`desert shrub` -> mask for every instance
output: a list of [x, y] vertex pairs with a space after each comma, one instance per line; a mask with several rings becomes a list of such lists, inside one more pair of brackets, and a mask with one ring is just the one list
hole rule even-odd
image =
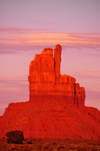
[[48, 151], [50, 148], [50, 146], [45, 146], [43, 149], [43, 151]]
[[57, 143], [53, 142], [52, 145], [57, 145]]
[[32, 143], [31, 141], [29, 141], [25, 143], [29, 144], [33, 144]]
[[42, 150], [42, 146], [37, 146], [36, 149], [36, 151], [41, 151]]
[[11, 131], [6, 133], [7, 141], [7, 143], [13, 143], [18, 144], [22, 144], [24, 139], [23, 132], [18, 130], [14, 130], [16, 131]]
[[65, 151], [65, 147], [62, 146], [58, 148], [58, 151]]

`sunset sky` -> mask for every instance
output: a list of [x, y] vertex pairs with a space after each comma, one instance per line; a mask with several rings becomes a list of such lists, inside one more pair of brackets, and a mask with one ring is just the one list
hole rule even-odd
[[40, 54], [43, 49], [49, 47], [54, 49], [56, 44], [62, 45], [62, 55], [61, 70], [61, 74], [65, 74], [75, 77], [78, 84], [79, 82], [81, 86], [85, 87], [86, 93], [86, 101], [85, 105], [90, 106], [97, 107], [100, 111], [100, 0], [15, 0], [0, 0], [0, 114], [2, 115], [5, 109], [9, 103], [14, 102], [20, 102], [29, 100], [29, 86], [28, 82], [29, 66], [30, 62], [34, 59], [35, 54]]

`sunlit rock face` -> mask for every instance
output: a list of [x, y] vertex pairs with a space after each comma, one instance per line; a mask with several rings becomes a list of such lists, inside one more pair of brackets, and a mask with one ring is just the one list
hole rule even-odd
[[58, 138], [81, 139], [89, 139], [100, 140], [100, 111], [95, 108], [91, 107], [87, 107], [84, 105], [85, 101], [85, 91], [83, 87], [80, 87], [78, 83], [76, 83], [76, 79], [70, 76], [66, 75], [60, 75], [61, 53], [62, 49], [60, 45], [56, 45], [55, 49], [48, 48], [44, 49], [40, 55], [35, 55], [34, 61], [31, 61], [29, 69], [30, 69], [29, 78], [29, 88], [30, 94], [29, 101], [25, 102], [10, 103], [6, 109], [4, 114], [0, 118], [0, 138], [4, 137], [7, 132], [14, 130], [19, 130], [23, 132], [25, 138]]
[[85, 100], [85, 91], [83, 87], [80, 87], [78, 83], [76, 83], [76, 79], [70, 76], [66, 75], [61, 75], [60, 73], [60, 69], [61, 57], [62, 47], [61, 46], [57, 44], [55, 47], [54, 51], [50, 48], [45, 48], [42, 52], [41, 54], [35, 55], [34, 61], [33, 59], [31, 62], [29, 68], [29, 75], [28, 80], [29, 78], [29, 83], [30, 101], [39, 101], [50, 98], [58, 101], [65, 105], [69, 105], [74, 106], [72, 105], [80, 106], [84, 106]]

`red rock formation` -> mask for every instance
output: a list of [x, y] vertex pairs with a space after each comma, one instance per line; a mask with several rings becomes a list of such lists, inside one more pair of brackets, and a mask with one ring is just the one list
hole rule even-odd
[[5, 136], [6, 132], [13, 130], [19, 130], [23, 131], [24, 137], [27, 138], [27, 137], [32, 138], [66, 138], [73, 139], [71, 138], [78, 139], [89, 139], [100, 140], [100, 113], [97, 109], [83, 106], [85, 107], [81, 108], [75, 107], [69, 107], [62, 104], [54, 100], [49, 99], [49, 100], [42, 101], [37, 104], [33, 101], [14, 103], [9, 104], [9, 105], [4, 114], [1, 118], [0, 121], [0, 138]]
[[84, 107], [85, 99], [85, 91], [83, 87], [80, 87], [78, 83], [76, 83], [76, 79], [70, 76], [66, 75], [60, 75], [61, 50], [61, 46], [57, 45], [54, 51], [54, 59], [53, 56], [53, 49], [49, 48], [44, 49], [40, 55], [35, 55], [34, 60], [30, 64], [29, 85], [30, 97], [28, 102], [13, 103], [9, 104], [8, 108], [6, 108], [4, 115], [0, 117], [0, 138], [5, 137], [6, 132], [13, 130], [19, 130], [23, 131], [24, 137], [35, 138], [61, 138], [92, 139], [96, 139], [100, 140], [100, 113], [97, 109], [90, 107]]
[[54, 59], [53, 56], [53, 49], [49, 48], [45, 48], [40, 55], [35, 55], [35, 57], [33, 61], [32, 60], [30, 64], [29, 79], [29, 85], [30, 97], [30, 101], [35, 101], [43, 99], [52, 98], [66, 105], [71, 105], [84, 106], [85, 100], [85, 92], [84, 88], [80, 87], [79, 84], [76, 84], [76, 79], [70, 76], [64, 75], [60, 75], [60, 71], [61, 53], [62, 49], [60, 45], [56, 45], [56, 47], [54, 50]]
[[55, 75], [57, 79], [60, 75], [60, 69], [61, 55], [62, 47], [60, 45], [56, 45], [56, 48], [54, 50], [54, 59], [55, 71]]

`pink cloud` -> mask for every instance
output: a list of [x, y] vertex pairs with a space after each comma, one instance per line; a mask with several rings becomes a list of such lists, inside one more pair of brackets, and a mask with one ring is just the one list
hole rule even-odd
[[67, 34], [71, 34], [82, 35], [80, 34], [85, 35], [100, 35], [100, 32], [94, 31], [91, 32], [91, 31], [78, 32], [75, 31], [71, 32], [66, 32], [68, 31], [64, 32]]
[[43, 31], [41, 32], [46, 31], [53, 31], [55, 29], [45, 28], [25, 28], [21, 27], [23, 28], [13, 27], [0, 27], [0, 32], [21, 32], [19, 33], [24, 32], [32, 32]]
[[26, 79], [22, 77], [20, 78], [16, 78], [18, 79], [13, 78], [1, 79], [0, 78], [0, 83], [5, 83], [10, 82], [8, 83], [15, 82], [26, 82]]
[[100, 91], [90, 90], [86, 90], [86, 98], [85, 105], [88, 106], [92, 106], [97, 108], [97, 110], [98, 108], [100, 112]]
[[[100, 91], [92, 90], [86, 90], [86, 99], [88, 100], [92, 100], [90, 101], [95, 100], [96, 100], [100, 101]], [[99, 107], [100, 107], [100, 106], [99, 105]]]
[[19, 79], [21, 78], [16, 79], [12, 78], [13, 79], [7, 79], [9, 78], [5, 79], [0, 79], [0, 92], [3, 91], [19, 91], [23, 89], [23, 88], [26, 89], [23, 87], [27, 86], [25, 87], [28, 88], [28, 79], [23, 79], [25, 78]]
[[100, 70], [77, 70], [73, 71], [70, 71], [70, 75], [71, 74], [76, 77], [78, 78], [82, 78], [83, 80], [83, 78], [92, 79], [100, 79]]
[[53, 19], [53, 17], [42, 17], [40, 18], [49, 19]]
[[95, 73], [93, 74], [97, 73], [95, 74], [100, 74], [100, 70], [74, 70], [76, 71], [72, 71], [72, 73], [86, 73], [84, 74], [91, 73]]
[[20, 49], [21, 50], [23, 49], [28, 50], [35, 47], [39, 46], [48, 47], [55, 46], [57, 44], [61, 44], [62, 46], [69, 47], [100, 47], [100, 36], [98, 35], [91, 35], [83, 34], [83, 35], [68, 33], [34, 33], [30, 34], [21, 34], [19, 35], [1, 34], [0, 39], [1, 40], [0, 45], [0, 52], [1, 52], [7, 49], [14, 50]]
[[0, 92], [3, 91], [13, 91], [11, 92], [16, 91], [20, 91], [20, 89], [14, 88], [0, 88]]
[[14, 102], [21, 102], [28, 101], [29, 99], [29, 91], [28, 84], [28, 80], [18, 79], [0, 79], [0, 114], [4, 114], [3, 113], [5, 109], [8, 105], [9, 103]]

